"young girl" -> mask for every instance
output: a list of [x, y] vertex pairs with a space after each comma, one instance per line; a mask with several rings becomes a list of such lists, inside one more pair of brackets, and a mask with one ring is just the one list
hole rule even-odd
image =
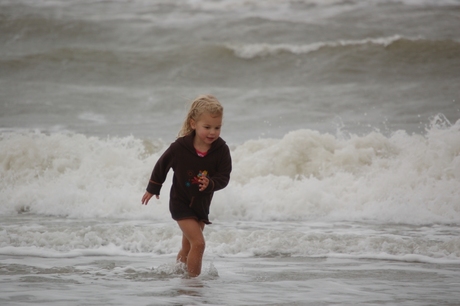
[[222, 124], [223, 108], [217, 99], [210, 95], [204, 95], [194, 99], [177, 139], [163, 154], [157, 162], [154, 168], [141, 204], [147, 205], [153, 195], [159, 200], [160, 190], [170, 168], [174, 170], [173, 182], [171, 187], [169, 208], [173, 219], [176, 220], [183, 234], [182, 241], [182, 247], [177, 256], [177, 260], [186, 264], [189, 276], [193, 277], [198, 276], [201, 272], [202, 259], [205, 247], [205, 240], [202, 232], [206, 224], [211, 224], [208, 218], [209, 210], [214, 191], [220, 190], [227, 186], [232, 168], [231, 158], [229, 149], [224, 140], [219, 137]]

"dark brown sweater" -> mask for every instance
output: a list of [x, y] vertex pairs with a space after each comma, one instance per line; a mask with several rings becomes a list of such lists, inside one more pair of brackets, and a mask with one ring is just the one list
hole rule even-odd
[[[227, 186], [232, 168], [231, 158], [229, 149], [224, 140], [220, 138], [213, 142], [206, 156], [202, 157], [198, 156], [192, 142], [196, 133], [192, 134], [179, 138], [166, 150], [157, 162], [153, 170], [150, 181], [147, 187], [147, 191], [154, 195], [159, 195], [163, 183], [170, 168], [174, 171], [173, 181], [170, 192], [170, 211], [173, 219], [178, 220], [190, 218], [194, 218], [207, 224], [211, 223], [208, 218], [209, 210], [214, 191], [220, 190]], [[209, 179], [209, 186], [203, 191], [199, 192], [198, 177], [205, 174]]]

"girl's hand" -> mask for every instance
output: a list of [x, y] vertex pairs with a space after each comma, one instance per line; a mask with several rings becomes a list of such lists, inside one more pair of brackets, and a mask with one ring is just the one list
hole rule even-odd
[[205, 176], [203, 176], [199, 178], [199, 191], [203, 191], [207, 188], [209, 184], [209, 179]]
[[[153, 196], [154, 195], [146, 191], [142, 198], [142, 202], [141, 200], [142, 205], [147, 205], [149, 201]], [[159, 199], [159, 195], [155, 195], [157, 199]]]

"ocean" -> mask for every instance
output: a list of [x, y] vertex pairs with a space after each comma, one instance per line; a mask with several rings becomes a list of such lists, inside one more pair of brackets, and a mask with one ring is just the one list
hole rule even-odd
[[[124, 0], [102, 1], [74, 0], [0, 0], [0, 305], [417, 305], [460, 305], [460, 65], [460, 0], [189, 0]], [[169, 215], [170, 172], [161, 196], [144, 207], [140, 202], [155, 162], [177, 135], [190, 102], [200, 94], [214, 94], [224, 106], [224, 123], [221, 135], [230, 148], [234, 166], [229, 187], [215, 193], [210, 214], [211, 225], [205, 227], [206, 248], [201, 276], [191, 279], [175, 261], [181, 240], [181, 231]]]

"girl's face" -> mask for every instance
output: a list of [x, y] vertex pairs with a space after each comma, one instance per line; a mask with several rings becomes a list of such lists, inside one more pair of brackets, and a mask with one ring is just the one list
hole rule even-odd
[[215, 140], [219, 138], [222, 124], [222, 115], [213, 115], [207, 112], [205, 112], [199, 117], [197, 121], [191, 119], [190, 124], [191, 126], [196, 132], [194, 144], [198, 146], [203, 146], [209, 149], [211, 145]]

